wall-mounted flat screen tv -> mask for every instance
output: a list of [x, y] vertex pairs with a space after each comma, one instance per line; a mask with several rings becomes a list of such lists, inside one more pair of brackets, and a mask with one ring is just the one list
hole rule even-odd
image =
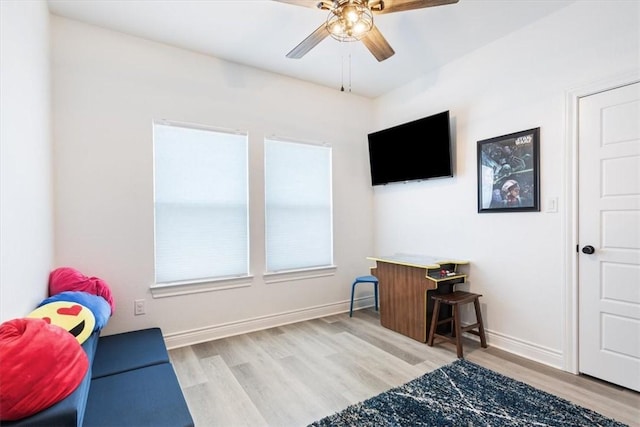
[[451, 136], [449, 118], [449, 110], [433, 115], [368, 134], [369, 154], [371, 173], [372, 185], [381, 185], [390, 183], [432, 179], [453, 176], [452, 161]]

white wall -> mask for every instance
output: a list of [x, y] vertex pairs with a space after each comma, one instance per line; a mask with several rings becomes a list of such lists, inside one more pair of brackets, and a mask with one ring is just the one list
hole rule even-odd
[[[580, 1], [562, 10], [377, 100], [373, 108], [368, 100], [59, 18], [52, 18], [56, 263], [51, 263], [50, 164], [48, 104], [47, 19], [44, 3], [2, 1], [1, 66], [1, 253], [1, 320], [27, 314], [46, 294], [46, 277], [53, 266], [70, 265], [109, 281], [119, 305], [105, 333], [158, 325], [178, 344], [347, 308], [350, 280], [370, 265], [364, 258], [375, 247], [376, 253], [411, 252], [470, 259], [470, 289], [483, 293], [483, 309], [491, 343], [559, 367], [567, 342], [562, 334], [565, 317], [565, 237], [569, 232], [563, 219], [571, 200], [564, 199], [567, 175], [565, 106], [569, 90], [640, 69], [639, 2]], [[166, 118], [249, 130], [252, 150], [252, 250], [254, 281], [252, 287], [153, 300], [148, 289], [153, 281], [153, 237], [151, 119]], [[334, 146], [336, 252], [337, 276], [267, 285], [262, 281], [263, 233], [261, 137], [272, 134], [328, 141]], [[369, 188], [365, 134], [370, 131], [438, 112], [449, 108], [455, 125], [456, 176], [452, 179]], [[541, 181], [542, 213], [476, 214], [476, 141], [537, 126], [541, 126]], [[133, 317], [133, 299], [146, 298], [148, 315]], [[559, 197], [559, 213], [545, 213], [547, 199]], [[369, 214], [373, 196], [375, 228]]]
[[[101, 277], [109, 283], [116, 297], [116, 312], [103, 333], [107, 334], [150, 326], [161, 326], [172, 346], [347, 309], [353, 276], [368, 273], [370, 264], [366, 259], [373, 247], [372, 190], [370, 185], [366, 141], [372, 106], [370, 100], [190, 52], [57, 17], [52, 17], [54, 147], [56, 155], [55, 181], [56, 219], [56, 264], [72, 266], [86, 274]], [[251, 287], [153, 299], [148, 288], [154, 283], [152, 127], [153, 119], [167, 119], [249, 131], [250, 152], [250, 195], [251, 271], [255, 276]], [[263, 137], [273, 135], [328, 142], [333, 148], [335, 262], [338, 267], [335, 276], [268, 284], [264, 283]], [[133, 316], [133, 300], [145, 298], [147, 315]]]
[[0, 4], [0, 226], [0, 321], [27, 316], [47, 294], [48, 275], [53, 261], [52, 177], [50, 113], [49, 22], [48, 8], [44, 1], [20, 1], [2, 0]]
[[[491, 344], [561, 368], [567, 341], [563, 335], [565, 318], [565, 293], [570, 284], [565, 283], [565, 251], [572, 251], [566, 245], [565, 211], [572, 201], [563, 198], [567, 179], [566, 101], [568, 93], [578, 87], [640, 69], [640, 3], [635, 1], [578, 1], [560, 11], [376, 100], [376, 129], [450, 109], [453, 122], [456, 150], [455, 178], [450, 179], [376, 187], [374, 191], [376, 252], [384, 254], [398, 252], [422, 253], [470, 260], [469, 290], [482, 293], [483, 313]], [[541, 127], [541, 213], [477, 213], [476, 141], [536, 127]], [[550, 198], [558, 198], [559, 213], [545, 213]]]

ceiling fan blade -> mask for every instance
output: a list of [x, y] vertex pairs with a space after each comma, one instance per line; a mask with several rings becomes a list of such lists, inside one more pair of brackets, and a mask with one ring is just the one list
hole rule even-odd
[[290, 4], [299, 6], [312, 8], [317, 9], [322, 9], [327, 10], [331, 8], [333, 2], [326, 0], [273, 0], [282, 3]]
[[378, 5], [372, 5], [372, 12], [376, 14], [381, 14], [405, 11], [430, 7], [440, 6], [450, 4], [456, 3], [460, 0], [385, 0], [380, 3], [384, 5], [381, 10], [376, 7]]
[[363, 43], [379, 62], [383, 61], [388, 58], [394, 55], [395, 52], [389, 44], [382, 34], [375, 25], [372, 28], [361, 40]]
[[298, 59], [302, 57], [307, 53], [314, 47], [328, 36], [329, 33], [324, 22], [320, 27], [319, 27], [299, 44], [289, 52], [286, 56], [288, 58]]

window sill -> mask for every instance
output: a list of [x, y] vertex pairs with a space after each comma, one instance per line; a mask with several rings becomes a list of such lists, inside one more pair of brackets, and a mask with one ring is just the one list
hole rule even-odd
[[153, 298], [160, 298], [191, 294], [247, 287], [251, 286], [253, 279], [251, 274], [246, 276], [215, 279], [207, 279], [195, 281], [165, 283], [152, 285], [150, 288]]
[[333, 265], [329, 266], [305, 269], [271, 272], [264, 273], [263, 277], [266, 284], [270, 284], [290, 281], [331, 276], [336, 274], [337, 266]]

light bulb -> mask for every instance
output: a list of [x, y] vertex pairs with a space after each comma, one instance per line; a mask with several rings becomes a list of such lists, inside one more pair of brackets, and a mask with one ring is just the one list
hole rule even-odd
[[357, 35], [364, 33], [367, 29], [367, 25], [361, 21], [358, 21], [353, 25], [352, 32]]
[[343, 10], [343, 15], [349, 22], [353, 23], [357, 22], [360, 18], [360, 13], [358, 9], [354, 6], [345, 6]]

